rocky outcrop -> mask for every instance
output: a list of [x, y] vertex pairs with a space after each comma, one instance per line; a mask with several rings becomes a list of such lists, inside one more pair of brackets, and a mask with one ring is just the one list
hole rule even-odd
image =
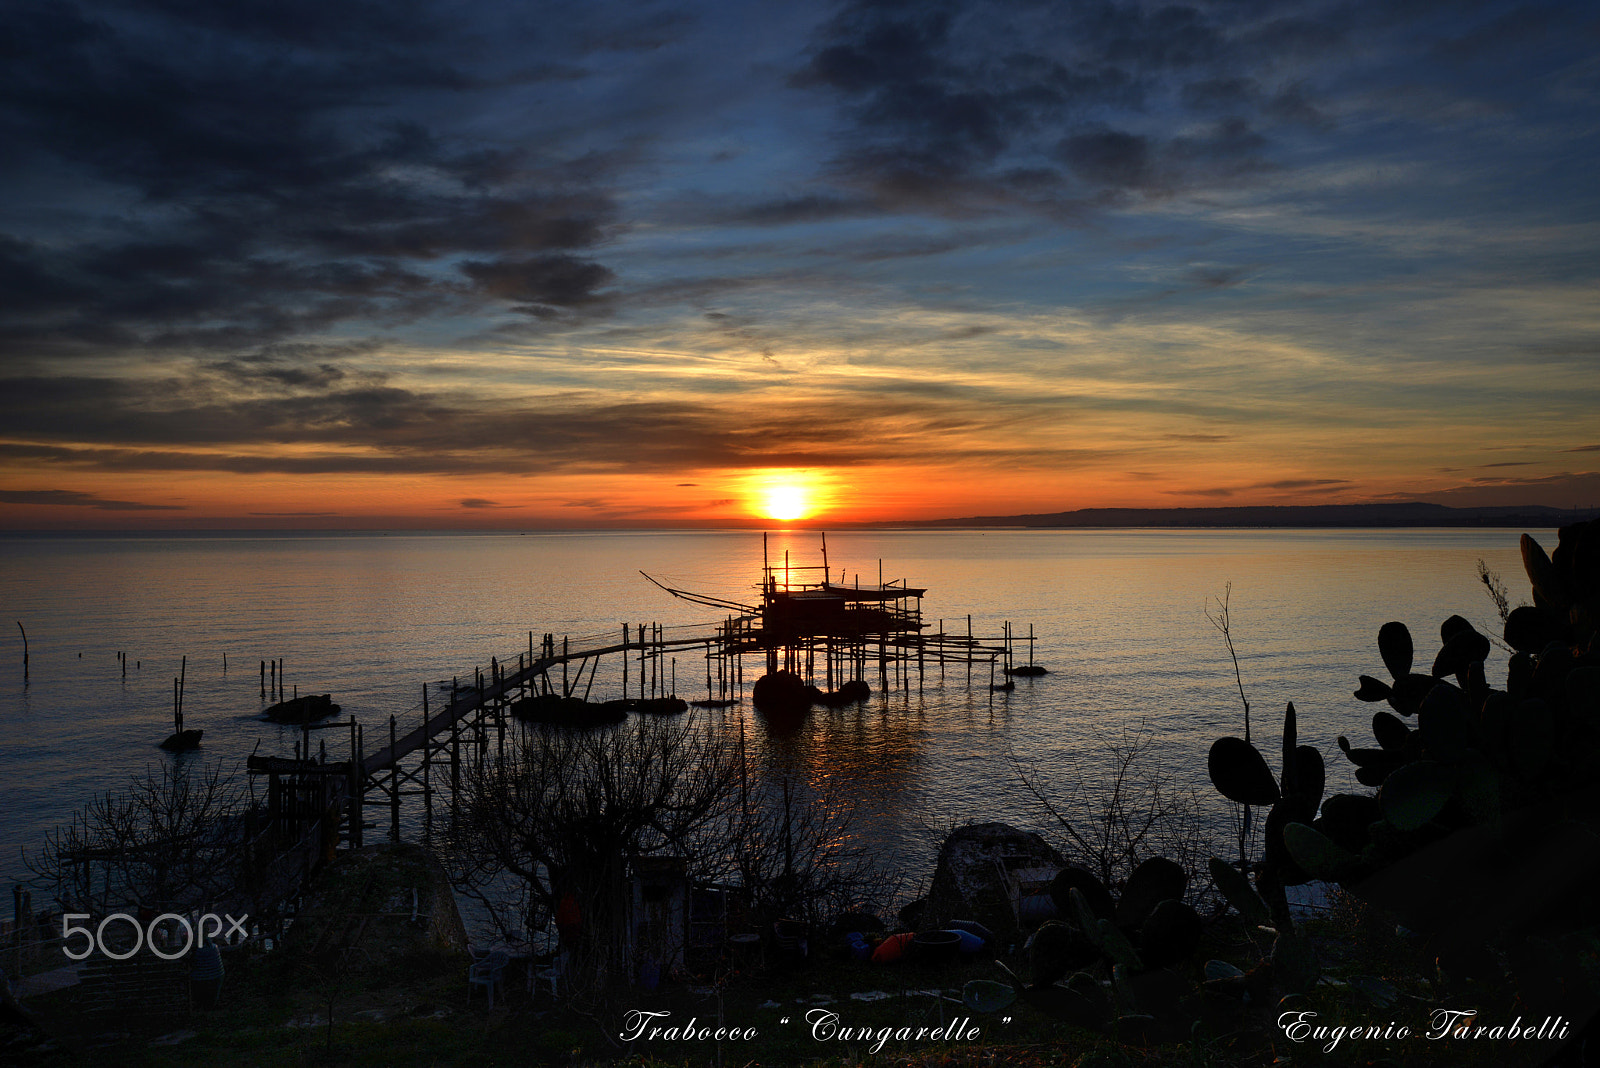
[[933, 880], [918, 926], [924, 929], [936, 928], [956, 919], [976, 920], [1002, 936], [1020, 933], [1023, 901], [1034, 894], [1047, 892], [1049, 882], [1064, 865], [1063, 859], [1040, 835], [997, 822], [967, 825], [950, 832], [941, 847]]

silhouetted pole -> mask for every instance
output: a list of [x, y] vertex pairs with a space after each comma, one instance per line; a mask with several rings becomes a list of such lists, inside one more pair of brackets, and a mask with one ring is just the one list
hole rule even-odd
[[20, 621], [17, 621], [17, 625], [21, 634], [24, 647], [24, 681], [26, 686], [29, 680], [29, 654], [27, 636], [24, 628]]
[[400, 840], [400, 794], [398, 786], [397, 733], [397, 720], [395, 715], [391, 714], [390, 727], [390, 769], [391, 841], [397, 844]]
[[361, 848], [363, 844], [362, 823], [364, 818], [360, 758], [356, 737], [356, 721], [352, 718], [349, 722], [349, 765], [347, 779], [347, 806], [349, 825], [348, 841], [352, 848]]
[[422, 686], [423, 700], [423, 758], [422, 763], [424, 810], [425, 826], [424, 831], [425, 837], [431, 837], [431, 815], [432, 795], [430, 777], [430, 752], [429, 747], [430, 735], [427, 728], [429, 716], [428, 691], [427, 683]]

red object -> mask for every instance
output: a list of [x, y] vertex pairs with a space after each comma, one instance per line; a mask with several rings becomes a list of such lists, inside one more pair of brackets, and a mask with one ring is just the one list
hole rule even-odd
[[581, 928], [581, 912], [575, 896], [569, 892], [563, 895], [557, 905], [555, 912], [555, 921], [560, 939], [564, 943], [576, 938]]
[[888, 935], [873, 952], [871, 959], [873, 964], [883, 964], [895, 962], [901, 959], [915, 936], [910, 932]]

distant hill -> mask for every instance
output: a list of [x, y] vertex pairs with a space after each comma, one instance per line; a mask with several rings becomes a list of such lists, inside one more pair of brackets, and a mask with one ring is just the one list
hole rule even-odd
[[1102, 527], [1555, 527], [1595, 517], [1596, 512], [1533, 506], [1457, 508], [1423, 502], [1383, 504], [1212, 507], [1157, 509], [1119, 508], [1091, 508], [1051, 513], [955, 518], [896, 524], [924, 527], [1018, 527], [1041, 528]]

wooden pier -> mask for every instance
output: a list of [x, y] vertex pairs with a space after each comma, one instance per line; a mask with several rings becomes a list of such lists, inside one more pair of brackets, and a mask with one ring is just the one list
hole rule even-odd
[[[452, 804], [460, 792], [464, 764], [504, 754], [507, 733], [514, 730], [522, 702], [563, 700], [571, 707], [587, 707], [601, 662], [618, 659], [622, 697], [597, 704], [614, 714], [681, 710], [675, 653], [703, 662], [705, 698], [693, 704], [723, 708], [746, 700], [744, 661], [755, 656], [768, 673], [790, 672], [828, 696], [849, 681], [876, 678], [878, 692], [922, 690], [931, 671], [943, 683], [952, 664], [964, 669], [966, 685], [973, 685], [973, 667], [987, 665], [987, 677], [979, 680], [991, 694], [1011, 687], [999, 677], [1043, 672], [1032, 665], [1032, 628], [1027, 667], [1015, 667], [1015, 642], [1009, 622], [995, 638], [974, 635], [971, 615], [954, 627], [924, 622], [919, 606], [925, 590], [882, 580], [870, 585], [833, 580], [823, 537], [821, 565], [795, 565], [788, 558], [764, 562], [760, 604], [747, 604], [690, 593], [645, 577], [674, 596], [726, 612], [721, 622], [687, 628], [695, 633], [675, 637], [658, 624], [619, 625], [619, 641], [573, 648], [569, 639], [546, 634], [536, 646], [532, 632], [514, 664], [493, 659], [487, 672], [476, 669], [467, 685], [451, 679], [440, 708], [423, 685], [420, 721], [407, 729], [396, 714], [369, 740], [366, 725], [355, 720], [304, 725], [294, 758], [250, 758], [249, 772], [269, 777], [269, 798], [294, 810], [281, 817], [299, 826], [317, 808], [338, 823], [337, 839], [359, 848], [364, 842], [368, 809], [387, 810], [390, 840], [399, 841], [403, 798], [420, 797], [425, 827], [430, 829], [436, 798], [442, 795]], [[311, 732], [328, 730], [347, 734], [347, 759], [328, 762], [324, 744], [313, 757]]]

